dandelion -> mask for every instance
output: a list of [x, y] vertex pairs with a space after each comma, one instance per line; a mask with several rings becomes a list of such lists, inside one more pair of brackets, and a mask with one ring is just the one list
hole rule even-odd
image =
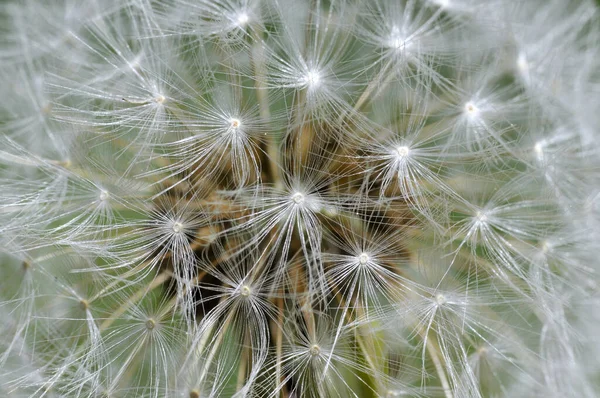
[[420, 397], [459, 398], [554, 396], [594, 398], [599, 387], [599, 286], [600, 192], [598, 4], [591, 0], [478, 1], [474, 0], [55, 0], [7, 0], [0, 11], [0, 326], [0, 396], [57, 397], [237, 398]]

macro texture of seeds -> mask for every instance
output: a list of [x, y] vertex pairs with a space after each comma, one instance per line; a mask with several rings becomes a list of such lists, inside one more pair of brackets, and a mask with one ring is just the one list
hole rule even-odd
[[0, 13], [0, 397], [368, 398], [373, 397], [596, 397], [600, 384], [600, 31], [598, 3], [587, 0], [3, 0]]

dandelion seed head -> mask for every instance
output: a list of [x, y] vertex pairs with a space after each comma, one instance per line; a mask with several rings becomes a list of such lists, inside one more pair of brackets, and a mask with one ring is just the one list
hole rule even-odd
[[593, 1], [362, 0], [354, 1], [164, 0], [94, 1], [10, 1], [0, 47], [0, 89], [8, 100], [0, 104], [0, 236], [1, 314], [0, 390], [20, 395], [151, 396], [360, 396], [367, 392], [388, 396], [534, 396], [540, 385], [558, 396], [593, 396], [598, 378], [593, 349], [598, 323], [588, 321], [597, 310], [596, 252], [600, 206], [598, 160], [596, 100], [598, 44]]

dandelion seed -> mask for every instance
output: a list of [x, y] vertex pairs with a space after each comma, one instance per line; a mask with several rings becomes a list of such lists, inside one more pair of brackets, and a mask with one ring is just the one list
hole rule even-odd
[[370, 260], [370, 258], [368, 254], [366, 253], [361, 253], [358, 257], [359, 264], [363, 265], [367, 264]]
[[232, 129], [236, 129], [240, 128], [241, 124], [241, 121], [239, 119], [233, 118], [231, 119], [230, 120], [230, 126]]
[[251, 290], [249, 286], [243, 285], [240, 292], [241, 296], [246, 297], [250, 296], [251, 292]]
[[110, 194], [105, 190], [101, 190], [99, 197], [100, 201], [105, 202], [103, 201], [107, 201], [110, 197]]
[[475, 104], [471, 102], [467, 102], [465, 105], [465, 110], [469, 116], [469, 117], [474, 118], [478, 117], [479, 111], [479, 110], [475, 105]]
[[151, 330], [153, 330], [156, 326], [156, 321], [154, 319], [150, 318], [151, 319], [146, 320], [145, 325], [146, 329]]
[[291, 198], [294, 203], [298, 205], [300, 205], [304, 203], [305, 199], [305, 195], [299, 192], [297, 192], [293, 194]]
[[89, 307], [89, 302], [87, 300], [81, 299], [79, 303], [80, 308], [84, 311], [87, 311]]
[[447, 299], [443, 294], [437, 293], [435, 297], [435, 301], [438, 306], [441, 306], [447, 303]]
[[487, 222], [487, 219], [488, 217], [485, 211], [477, 211], [476, 216], [477, 222], [483, 224]]
[[408, 156], [410, 152], [410, 151], [409, 147], [405, 146], [398, 146], [396, 149], [397, 154], [400, 159], [402, 159]]
[[249, 17], [247, 13], [241, 12], [243, 13], [239, 13], [236, 18], [237, 24], [241, 27], [245, 26], [249, 21]]
[[177, 234], [181, 233], [183, 229], [183, 224], [180, 222], [174, 222], [172, 228], [173, 232]]
[[319, 87], [321, 80], [321, 76], [319, 72], [313, 70], [309, 70], [306, 74], [299, 79], [299, 84], [307, 86], [312, 89]]
[[389, 45], [393, 48], [397, 50], [403, 50], [407, 48], [410, 44], [406, 42], [404, 38], [402, 38], [400, 30], [395, 24], [392, 28], [390, 36]]
[[316, 357], [320, 355], [321, 353], [321, 349], [319, 345], [315, 344], [314, 343], [311, 347], [310, 346], [309, 353], [312, 357]]

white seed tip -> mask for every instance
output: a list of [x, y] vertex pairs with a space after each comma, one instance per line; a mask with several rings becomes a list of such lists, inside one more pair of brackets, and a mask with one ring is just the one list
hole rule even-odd
[[238, 26], [243, 26], [247, 24], [249, 20], [249, 17], [247, 13], [239, 13], [236, 20]]
[[166, 101], [166, 97], [160, 94], [154, 98], [154, 100], [155, 102], [161, 104], [165, 102]]
[[230, 118], [230, 126], [232, 129], [236, 129], [240, 127], [241, 126], [241, 122], [240, 120], [236, 118], [232, 118], [231, 120]]
[[310, 87], [316, 87], [320, 84], [321, 78], [320, 74], [316, 71], [309, 71], [307, 74], [300, 79], [302, 84], [306, 85]]
[[299, 192], [297, 192], [293, 194], [291, 198], [294, 203], [297, 204], [301, 204], [304, 202], [305, 198], [303, 194]]
[[397, 26], [393, 26], [391, 32], [388, 42], [388, 46], [394, 49], [400, 50], [401, 49], [407, 47], [407, 44], [405, 40], [401, 34], [399, 29]]
[[110, 196], [108, 192], [105, 190], [101, 190], [99, 197], [100, 201], [104, 201], [108, 200]]
[[42, 113], [46, 115], [50, 113], [52, 110], [52, 104], [50, 103], [46, 103], [41, 109]]
[[404, 47], [405, 41], [400, 38], [392, 38], [391, 41], [391, 45], [393, 48], [400, 49], [403, 47]]
[[180, 233], [183, 229], [183, 224], [179, 222], [175, 222], [174, 224], [173, 222], [172, 228], [175, 233]]
[[244, 297], [246, 297], [250, 296], [251, 292], [251, 288], [245, 285], [240, 289], [240, 295]]
[[444, 305], [447, 301], [447, 300], [445, 296], [441, 294], [437, 294], [435, 297], [435, 302], [436, 300], [437, 305]]
[[409, 155], [410, 151], [410, 149], [406, 146], [400, 146], [396, 148], [397, 155], [401, 158], [403, 158]]
[[485, 222], [487, 219], [487, 215], [484, 213], [486, 212], [478, 211], [477, 210], [476, 217], [479, 222]]
[[469, 115], [473, 116], [477, 114], [479, 110], [478, 109], [475, 105], [475, 104], [471, 102], [467, 102], [465, 105], [465, 110]]
[[551, 249], [551, 245], [548, 241], [544, 241], [542, 244], [541, 249], [544, 254], [548, 253]]
[[368, 263], [369, 259], [370, 259], [368, 254], [366, 253], [361, 253], [358, 257], [359, 264], [364, 265]]
[[311, 346], [309, 350], [310, 355], [314, 357], [320, 355], [321, 351], [320, 346], [316, 344], [315, 344]]
[[543, 147], [542, 143], [538, 142], [534, 145], [534, 150], [537, 155], [542, 155], [543, 153]]
[[523, 53], [520, 53], [517, 58], [516, 63], [518, 70], [524, 73], [528, 71], [529, 69], [529, 65], [525, 56]]
[[155, 320], [151, 318], [145, 322], [145, 325], [146, 329], [151, 330], [153, 330], [155, 328], [156, 324]]

